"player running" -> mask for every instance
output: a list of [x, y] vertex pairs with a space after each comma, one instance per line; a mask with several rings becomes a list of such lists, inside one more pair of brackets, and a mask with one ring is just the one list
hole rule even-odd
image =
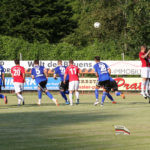
[[57, 76], [58, 74], [61, 80], [60, 85], [59, 89], [60, 87], [60, 93], [63, 98], [68, 106], [70, 103], [67, 98], [66, 94], [69, 94], [68, 88], [69, 86], [69, 76], [67, 75], [65, 83], [63, 82], [64, 80], [64, 76], [66, 68], [67, 67], [62, 65], [62, 60], [58, 60], [58, 66], [54, 69], [55, 71], [53, 76], [55, 80], [56, 78], [57, 80]]
[[72, 96], [73, 98], [73, 93], [75, 90], [76, 100], [76, 104], [79, 104], [79, 91], [78, 93], [79, 85], [79, 68], [77, 66], [73, 65], [73, 60], [69, 60], [69, 65], [66, 69], [64, 77], [64, 85], [66, 82], [67, 75], [69, 75], [69, 94], [70, 104], [72, 107], [73, 103], [73, 99]]
[[32, 79], [36, 79], [35, 80], [38, 86], [38, 96], [39, 100], [38, 101], [38, 105], [41, 105], [42, 93], [43, 92], [57, 105], [55, 106], [59, 106], [57, 99], [53, 98], [52, 94], [47, 90], [46, 86], [48, 78], [48, 74], [46, 69], [42, 66], [39, 66], [39, 60], [35, 60], [34, 63], [34, 68], [32, 68], [31, 75], [32, 75]]
[[25, 104], [24, 97], [23, 99], [22, 93], [24, 88], [25, 76], [25, 71], [24, 67], [20, 66], [20, 61], [18, 60], [16, 60], [14, 61], [16, 66], [15, 66], [11, 68], [11, 72], [13, 79], [15, 91], [16, 94], [18, 99], [18, 106], [22, 105], [21, 104], [21, 101], [23, 105]]
[[95, 91], [96, 101], [94, 104], [96, 106], [98, 103], [99, 105], [99, 94], [98, 89], [101, 87], [103, 87], [103, 93], [101, 102], [101, 106], [105, 105], [104, 104], [104, 103], [106, 96], [111, 100], [113, 104], [117, 104], [116, 103], [113, 98], [110, 94], [109, 91], [111, 90], [110, 83], [110, 76], [111, 70], [108, 66], [108, 65], [102, 62], [100, 62], [100, 58], [101, 57], [97, 56], [95, 58], [96, 65], [95, 63], [94, 68], [97, 78], [98, 78], [98, 82], [97, 82]]
[[148, 68], [148, 63], [147, 56], [149, 55], [150, 51], [150, 49], [147, 53], [146, 50], [146, 46], [141, 46], [141, 51], [139, 53], [139, 57], [141, 61], [142, 65], [141, 70], [142, 83], [141, 88], [141, 95], [145, 98], [149, 97], [148, 91], [149, 87], [149, 80], [148, 82], [149, 75], [150, 73], [148, 72], [150, 72]]
[[[2, 65], [0, 65], [0, 93], [1, 93], [2, 85], [5, 89], [5, 73], [4, 69]], [[8, 103], [7, 96], [2, 95], [4, 94], [0, 94], [0, 97], [2, 100], [3, 98], [6, 105]]]
[[114, 91], [116, 96], [120, 96], [124, 99], [125, 99], [125, 95], [122, 93], [118, 91], [118, 86], [115, 80], [111, 77], [110, 78], [110, 86], [113, 91]]

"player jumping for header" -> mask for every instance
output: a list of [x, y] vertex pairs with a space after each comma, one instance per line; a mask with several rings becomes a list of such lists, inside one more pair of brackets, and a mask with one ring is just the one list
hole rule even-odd
[[79, 85], [79, 68], [77, 66], [73, 65], [73, 60], [69, 60], [69, 65], [66, 69], [64, 77], [64, 85], [66, 82], [67, 75], [69, 75], [69, 94], [70, 104], [72, 107], [73, 103], [73, 99], [72, 101], [73, 97], [72, 99], [73, 95], [74, 90], [75, 91], [76, 99], [76, 104], [79, 104], [79, 91], [78, 93]]
[[141, 95], [145, 98], [149, 97], [149, 92], [148, 94], [149, 88], [149, 81], [150, 73], [148, 60], [147, 58], [150, 52], [150, 49], [147, 53], [146, 50], [146, 46], [141, 46], [141, 51], [139, 53], [139, 57], [141, 61], [142, 64], [141, 69], [142, 84], [141, 85]]
[[25, 71], [24, 67], [20, 66], [20, 61], [18, 60], [16, 60], [14, 61], [16, 66], [12, 67], [11, 69], [11, 73], [14, 80], [14, 84], [15, 92], [17, 96], [18, 100], [18, 106], [22, 105], [21, 104], [21, 101], [23, 105], [25, 104], [24, 99], [22, 95], [23, 89], [24, 89], [25, 75]]
[[36, 79], [35, 80], [38, 86], [38, 99], [39, 97], [38, 105], [42, 104], [41, 103], [42, 96], [42, 92], [46, 92], [44, 93], [57, 105], [55, 106], [59, 106], [57, 99], [53, 98], [52, 94], [47, 90], [46, 86], [48, 78], [47, 68], [46, 70], [43, 66], [39, 66], [39, 60], [35, 60], [34, 63], [34, 68], [32, 68], [31, 75], [32, 75], [32, 79]]
[[103, 93], [101, 102], [101, 106], [103, 106], [106, 96], [108, 96], [108, 97], [112, 102], [113, 104], [117, 104], [116, 103], [113, 98], [109, 93], [110, 89], [111, 91], [110, 82], [110, 76], [111, 70], [108, 66], [108, 65], [102, 62], [100, 62], [100, 58], [101, 57], [97, 56], [95, 58], [96, 65], [95, 63], [94, 68], [97, 78], [98, 78], [98, 82], [97, 82], [95, 91], [96, 101], [94, 104], [95, 105], [99, 104], [99, 93], [98, 91], [99, 87], [103, 87]]
[[[5, 89], [5, 73], [4, 69], [2, 65], [0, 65], [0, 92], [1, 93], [2, 85]], [[8, 102], [7, 97], [2, 94], [1, 94], [0, 94], [0, 97], [2, 100], [3, 98], [6, 105]]]
[[55, 69], [54, 76], [53, 75], [54, 79], [57, 79], [57, 75], [59, 75], [61, 81], [60, 84], [59, 89], [60, 87], [60, 93], [61, 95], [64, 99], [67, 105], [71, 104], [70, 103], [67, 98], [66, 94], [69, 94], [68, 88], [69, 86], [69, 76], [67, 75], [65, 83], [63, 82], [64, 80], [64, 76], [66, 68], [67, 67], [62, 65], [62, 60], [58, 60], [58, 65]]

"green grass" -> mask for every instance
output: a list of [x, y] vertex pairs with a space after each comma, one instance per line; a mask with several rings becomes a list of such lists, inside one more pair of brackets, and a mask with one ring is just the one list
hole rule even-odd
[[[138, 94], [128, 94], [126, 100], [123, 100], [119, 97], [115, 97], [118, 104], [113, 105], [107, 99], [103, 109], [99, 106], [93, 106], [95, 99], [93, 94], [89, 95], [81, 95], [80, 98], [81, 104], [73, 107], [64, 105], [64, 102], [60, 96], [56, 95], [60, 102], [60, 106], [56, 107], [46, 96], [43, 96], [43, 103], [40, 107], [36, 105], [37, 93], [33, 93], [29, 94], [24, 94], [26, 101], [26, 106], [16, 107], [17, 100], [15, 95], [8, 95], [9, 100], [9, 104], [6, 106], [2, 100], [0, 102], [0, 150], [150, 150], [149, 138], [150, 140], [150, 104]], [[125, 125], [131, 132], [130, 136], [119, 135], [115, 136], [114, 125]]]

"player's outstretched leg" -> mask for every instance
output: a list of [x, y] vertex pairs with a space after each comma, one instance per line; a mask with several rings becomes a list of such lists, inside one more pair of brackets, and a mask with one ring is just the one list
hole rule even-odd
[[2, 94], [0, 94], [0, 97], [2, 100], [3, 98], [6, 105], [8, 103], [7, 96], [5, 96]]
[[110, 94], [111, 93], [106, 93], [107, 97], [111, 100], [113, 104], [117, 104], [116, 103], [113, 98]]
[[67, 98], [65, 91], [60, 91], [61, 96], [62, 96], [65, 101], [66, 105], [69, 105], [70, 103]]
[[38, 89], [38, 105], [41, 105], [42, 94], [42, 90], [39, 88]]
[[125, 97], [124, 93], [118, 92], [120, 91], [115, 91], [115, 95], [117, 96], [121, 96], [124, 100], [125, 98]]
[[45, 92], [48, 97], [57, 105], [55, 106], [59, 106], [57, 99], [53, 98], [53, 96], [47, 89]]
[[99, 92], [97, 88], [96, 87], [95, 92], [96, 102], [94, 104], [95, 106], [99, 104]]

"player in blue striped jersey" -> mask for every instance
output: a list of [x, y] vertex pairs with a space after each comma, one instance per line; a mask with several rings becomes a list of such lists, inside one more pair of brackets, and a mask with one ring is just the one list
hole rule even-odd
[[66, 68], [67, 67], [62, 65], [62, 60], [58, 60], [58, 66], [53, 70], [55, 70], [54, 75], [53, 77], [55, 78], [53, 79], [57, 79], [57, 74], [59, 76], [61, 81], [60, 84], [59, 89], [60, 87], [60, 93], [63, 98], [68, 106], [69, 103], [70, 104], [67, 98], [66, 94], [69, 94], [68, 88], [69, 86], [69, 76], [66, 77], [66, 81], [64, 84], [63, 80], [64, 82], [64, 76]]
[[93, 104], [96, 105], [99, 103], [99, 98], [98, 100], [99, 94], [98, 89], [101, 87], [103, 87], [103, 93], [101, 102], [101, 106], [103, 106], [106, 96], [111, 100], [114, 105], [116, 103], [113, 98], [109, 93], [111, 89], [110, 84], [110, 76], [111, 70], [108, 66], [108, 65], [102, 62], [100, 62], [100, 58], [101, 57], [97, 56], [95, 58], [96, 65], [95, 63], [94, 68], [97, 78], [98, 78], [98, 83], [97, 81], [95, 92], [96, 100], [97, 101]]
[[39, 66], [39, 60], [35, 60], [34, 63], [34, 68], [32, 68], [31, 75], [32, 75], [32, 79], [36, 79], [35, 80], [38, 86], [38, 96], [39, 100], [38, 105], [39, 105], [41, 104], [42, 92], [44, 92], [58, 107], [59, 105], [57, 101], [57, 99], [53, 98], [52, 94], [47, 90], [46, 86], [48, 78], [47, 68], [46, 70], [43, 66]]

